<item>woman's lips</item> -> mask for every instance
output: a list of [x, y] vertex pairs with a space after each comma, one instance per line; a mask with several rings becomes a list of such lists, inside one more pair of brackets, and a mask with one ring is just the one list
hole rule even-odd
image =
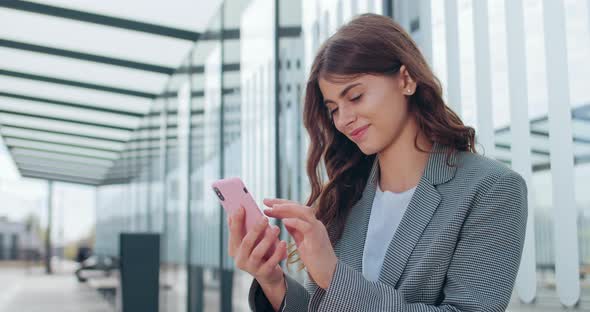
[[355, 130], [351, 133], [351, 137], [354, 141], [358, 141], [361, 140], [367, 131], [369, 125], [366, 125]]

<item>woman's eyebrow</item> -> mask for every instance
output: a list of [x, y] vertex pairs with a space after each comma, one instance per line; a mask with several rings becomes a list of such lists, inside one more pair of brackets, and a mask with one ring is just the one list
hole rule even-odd
[[[354, 83], [347, 86], [340, 92], [339, 98], [341, 98], [345, 96], [348, 91], [354, 87], [363, 84], [359, 82], [355, 83]], [[330, 102], [335, 103], [334, 101], [329, 99], [325, 99], [324, 102], [325, 106], [326, 105]]]

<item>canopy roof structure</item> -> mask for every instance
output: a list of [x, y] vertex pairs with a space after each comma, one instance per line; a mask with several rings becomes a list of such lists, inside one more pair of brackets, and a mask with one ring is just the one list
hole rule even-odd
[[181, 64], [196, 41], [208, 39], [200, 35], [220, 2], [179, 0], [153, 3], [137, 1], [104, 1], [73, 4], [68, 0], [23, 1], [5, 0], [0, 2], [0, 133], [19, 171], [21, 176], [95, 185], [101, 185], [109, 172], [110, 183], [129, 174], [122, 171], [121, 176], [112, 175], [114, 165], [156, 98], [160, 95], [170, 77]]

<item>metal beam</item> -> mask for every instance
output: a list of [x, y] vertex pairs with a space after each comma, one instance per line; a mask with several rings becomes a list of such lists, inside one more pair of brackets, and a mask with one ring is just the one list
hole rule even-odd
[[[538, 149], [531, 148], [531, 153], [543, 156], [548, 156], [551, 154], [547, 151]], [[503, 149], [510, 150], [511, 148], [509, 144], [497, 143], [496, 142], [495, 147], [498, 148]]]
[[[203, 65], [194, 65], [190, 67], [188, 66], [183, 66], [178, 69], [174, 74], [188, 74], [186, 73], [195, 74], [204, 74], [205, 70], [205, 66]], [[227, 63], [222, 65], [222, 71], [225, 72], [239, 71], [240, 69], [240, 63]]]
[[42, 128], [25, 127], [15, 124], [5, 122], [1, 122], [0, 129], [15, 129], [31, 131], [37, 131], [45, 133], [52, 134], [71, 136], [80, 138], [96, 140], [100, 140], [111, 143], [125, 143], [128, 141], [115, 139], [105, 138], [97, 135], [97, 136], [84, 135], [71, 132], [65, 132], [59, 131], [49, 130]]
[[76, 168], [83, 169], [81, 168], [96, 169], [107, 171], [113, 166], [111, 165], [91, 164], [83, 162], [68, 161], [56, 159], [57, 158], [39, 157], [13, 154], [13, 158], [16, 163], [29, 164], [41, 164], [46, 166], [61, 167], [59, 168], [72, 169]]
[[113, 150], [115, 151], [124, 150], [126, 144], [100, 139], [96, 139], [82, 138], [72, 135], [54, 134], [42, 131], [34, 130], [23, 130], [10, 127], [0, 127], [0, 136], [10, 137], [39, 140], [43, 140], [52, 143], [57, 143], [81, 145], [87, 147]]
[[60, 7], [25, 1], [11, 0], [0, 1], [0, 7], [4, 7], [28, 12], [57, 17], [106, 26], [123, 29], [146, 33], [178, 39], [192, 41], [197, 41], [200, 37], [200, 33], [192, 31], [171, 27], [149, 23], [115, 17]]
[[92, 179], [88, 179], [75, 177], [71, 177], [66, 175], [53, 174], [49, 174], [41, 172], [30, 171], [24, 170], [19, 170], [21, 176], [28, 178], [33, 178], [47, 180], [51, 180], [55, 181], [71, 183], [87, 185], [92, 185], [94, 186], [99, 185], [100, 181]]
[[131, 179], [132, 178], [118, 178], [110, 179], [110, 178], [102, 181], [99, 185], [100, 186], [110, 185], [119, 184], [125, 184], [130, 183]]
[[[576, 137], [574, 134], [574, 136], [572, 139], [574, 143], [586, 144], [590, 144], [590, 139], [583, 138], [579, 137]], [[532, 130], [529, 132], [533, 135], [542, 136], [548, 138], [549, 138], [549, 132], [547, 131], [536, 130]]]
[[114, 166], [115, 160], [98, 159], [94, 157], [73, 155], [65, 154], [60, 152], [50, 151], [41, 151], [37, 149], [33, 149], [25, 148], [13, 147], [15, 148], [9, 148], [11, 153], [13, 157], [28, 157], [38, 159], [48, 159], [57, 161], [78, 163], [81, 164], [93, 166], [110, 167]]
[[119, 152], [103, 151], [99, 150], [85, 147], [71, 146], [50, 142], [37, 141], [13, 138], [6, 138], [5, 141], [6, 146], [13, 147], [24, 147], [44, 149], [67, 153], [73, 153], [95, 157], [102, 157], [107, 159], [114, 160], [119, 157]]
[[22, 170], [36, 171], [43, 172], [63, 174], [80, 177], [92, 179], [101, 179], [106, 175], [106, 171], [99, 172], [95, 171], [82, 171], [75, 169], [56, 167], [49, 166], [38, 164], [21, 163], [17, 163], [17, 166]]
[[102, 85], [70, 80], [46, 76], [34, 74], [1, 69], [0, 70], [0, 75], [31, 80], [63, 85], [94, 90], [125, 95], [151, 99], [156, 99], [157, 94], [134, 90], [118, 88], [116, 87]]
[[81, 104], [77, 103], [55, 100], [47, 98], [30, 96], [7, 92], [0, 91], [0, 97], [7, 97], [16, 99], [23, 100], [38, 102], [67, 107], [86, 109], [92, 110], [100, 112], [117, 114], [127, 116], [139, 118], [145, 115], [143, 113], [133, 112], [123, 110], [113, 109], [97, 106], [85, 104]]
[[103, 160], [108, 161], [113, 161], [116, 159], [97, 156], [92, 156], [76, 153], [59, 151], [48, 149], [32, 147], [23, 146], [15, 145], [9, 145], [7, 144], [8, 149], [12, 150], [13, 149], [25, 150], [42, 152], [47, 153], [51, 153], [65, 155], [70, 156], [81, 157], [91, 159]]
[[[168, 91], [162, 94], [158, 97], [167, 98], [174, 98], [178, 96], [178, 93], [173, 91]], [[222, 95], [227, 95], [239, 91], [239, 87], [235, 87], [237, 88], [224, 88], [222, 92]], [[204, 90], [196, 90], [191, 92], [191, 97], [199, 98], [204, 96], [205, 93]]]
[[39, 118], [56, 121], [72, 123], [83, 125], [86, 125], [108, 129], [113, 129], [131, 132], [135, 128], [128, 126], [118, 126], [108, 125], [101, 123], [92, 122], [75, 120], [44, 115], [18, 112], [10, 111], [11, 110], [0, 109], [0, 113], [7, 114], [22, 116], [27, 117]]
[[35, 166], [27, 167], [20, 166], [19, 168], [21, 172], [34, 172], [41, 173], [49, 175], [65, 176], [69, 177], [74, 178], [84, 179], [97, 181], [97, 182], [102, 180], [102, 176], [98, 177], [81, 173], [75, 172], [69, 172], [59, 171], [59, 169], [45, 168], [39, 166]]
[[[214, 30], [216, 31], [207, 31], [201, 34], [199, 41], [208, 40], [212, 40], [217, 41], [221, 39], [222, 39], [222, 33], [218, 30]], [[226, 40], [233, 40], [240, 39], [240, 30], [238, 29], [223, 29], [223, 39]]]
[[107, 152], [118, 153], [124, 150], [122, 150], [105, 148], [97, 147], [90, 145], [72, 144], [53, 141], [40, 139], [34, 139], [29, 137], [14, 135], [7, 135], [1, 134], [6, 139], [13, 139], [38, 143], [46, 144], [51, 144], [63, 146], [67, 147], [80, 148], [98, 151], [103, 152]]
[[170, 75], [174, 72], [174, 68], [157, 65], [110, 57], [100, 55], [81, 52], [27, 43], [4, 39], [0, 39], [0, 47], [4, 47], [9, 48], [51, 55], [80, 60], [121, 67], [163, 74]]
[[302, 28], [299, 26], [284, 26], [278, 28], [278, 37], [281, 38], [298, 38], [301, 36]]

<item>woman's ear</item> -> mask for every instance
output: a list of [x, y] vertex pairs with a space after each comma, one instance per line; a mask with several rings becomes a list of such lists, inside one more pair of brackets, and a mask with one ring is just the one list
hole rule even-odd
[[409, 96], [414, 94], [416, 89], [416, 83], [414, 79], [410, 74], [405, 65], [400, 66], [399, 77], [399, 85], [401, 89], [401, 93], [405, 95]]

